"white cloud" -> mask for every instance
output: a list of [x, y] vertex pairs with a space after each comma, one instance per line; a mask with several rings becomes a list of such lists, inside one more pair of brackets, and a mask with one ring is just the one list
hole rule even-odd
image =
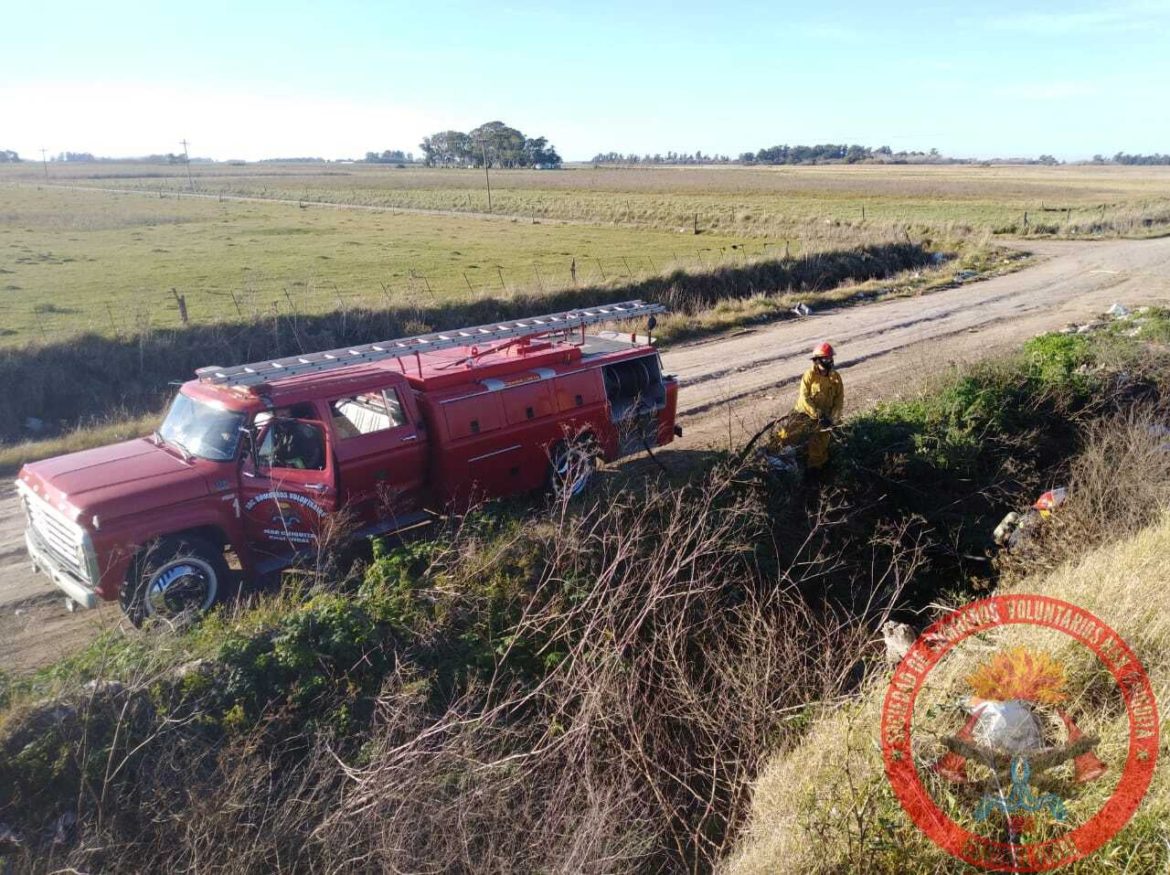
[[284, 93], [252, 92], [242, 85], [239, 89], [193, 89], [180, 86], [119, 83], [51, 84], [0, 87], [0, 111], [8, 133], [2, 148], [15, 149], [26, 157], [36, 157], [42, 147], [50, 152], [85, 151], [104, 156], [129, 156], [180, 151], [179, 139], [190, 139], [192, 156], [251, 159], [280, 156], [360, 157], [368, 150], [396, 148], [415, 152], [421, 136], [446, 126], [448, 121], [423, 110], [390, 101], [359, 101]]

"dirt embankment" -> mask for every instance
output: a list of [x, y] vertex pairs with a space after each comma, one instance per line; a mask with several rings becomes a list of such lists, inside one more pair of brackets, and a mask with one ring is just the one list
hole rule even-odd
[[[664, 353], [665, 366], [682, 381], [679, 415], [686, 436], [661, 455], [685, 460], [685, 451], [740, 441], [791, 404], [792, 385], [807, 366], [808, 350], [821, 339], [836, 345], [847, 388], [847, 409], [857, 409], [912, 388], [923, 376], [956, 362], [969, 361], [1016, 347], [1026, 338], [1069, 322], [1085, 322], [1117, 300], [1129, 306], [1170, 302], [1170, 238], [1149, 241], [1112, 241], [1096, 243], [1040, 242], [1028, 245], [1041, 261], [1029, 270], [920, 297], [890, 300], [862, 307], [846, 308], [679, 347]], [[44, 664], [88, 639], [97, 629], [120, 622], [116, 607], [92, 612], [66, 613], [63, 600], [43, 577], [32, 575], [23, 550], [22, 516], [11, 485], [0, 485], [0, 669], [17, 670]]]

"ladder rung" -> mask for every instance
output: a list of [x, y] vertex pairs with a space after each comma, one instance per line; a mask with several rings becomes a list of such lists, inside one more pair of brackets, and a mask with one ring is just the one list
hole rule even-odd
[[196, 370], [197, 377], [204, 382], [223, 385], [256, 385], [308, 373], [467, 345], [484, 338], [505, 339], [529, 336], [534, 337], [556, 331], [564, 331], [615, 319], [633, 319], [666, 311], [663, 305], [634, 300], [617, 304], [574, 310], [525, 319], [464, 328], [337, 349], [229, 367], [210, 366]]

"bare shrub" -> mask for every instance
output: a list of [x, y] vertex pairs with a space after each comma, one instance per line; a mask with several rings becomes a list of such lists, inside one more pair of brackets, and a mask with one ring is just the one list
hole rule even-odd
[[1132, 535], [1161, 519], [1170, 503], [1170, 437], [1157, 406], [1140, 405], [1088, 425], [1081, 451], [1071, 460], [1068, 471], [1068, 498], [1015, 552], [1001, 557], [1001, 568], [1011, 576], [1020, 576], [1041, 567], [1051, 567], [1076, 559], [1098, 546]]
[[[507, 637], [498, 672], [486, 686], [468, 691], [436, 722], [410, 738], [379, 729], [367, 765], [352, 770], [342, 804], [314, 833], [328, 848], [364, 849], [356, 864], [395, 871], [709, 871], [724, 852], [748, 804], [748, 791], [761, 757], [795, 736], [820, 702], [833, 701], [856, 680], [856, 670], [870, 634], [865, 622], [814, 609], [796, 591], [803, 578], [835, 563], [825, 556], [764, 576], [754, 557], [757, 541], [768, 536], [766, 521], [754, 501], [736, 495], [733, 476], [724, 470], [699, 487], [608, 496], [578, 516], [561, 509], [552, 526], [538, 534], [549, 560], [522, 617]], [[550, 669], [533, 688], [505, 682], [511, 651], [535, 643]], [[393, 722], [399, 679], [392, 682], [380, 715]], [[897, 554], [902, 573], [917, 560], [912, 544]]]

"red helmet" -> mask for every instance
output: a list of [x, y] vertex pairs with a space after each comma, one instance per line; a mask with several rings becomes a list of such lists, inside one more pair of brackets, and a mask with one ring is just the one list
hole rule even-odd
[[834, 351], [832, 346], [828, 342], [823, 342], [815, 347], [812, 356], [813, 359], [823, 358], [834, 359]]

